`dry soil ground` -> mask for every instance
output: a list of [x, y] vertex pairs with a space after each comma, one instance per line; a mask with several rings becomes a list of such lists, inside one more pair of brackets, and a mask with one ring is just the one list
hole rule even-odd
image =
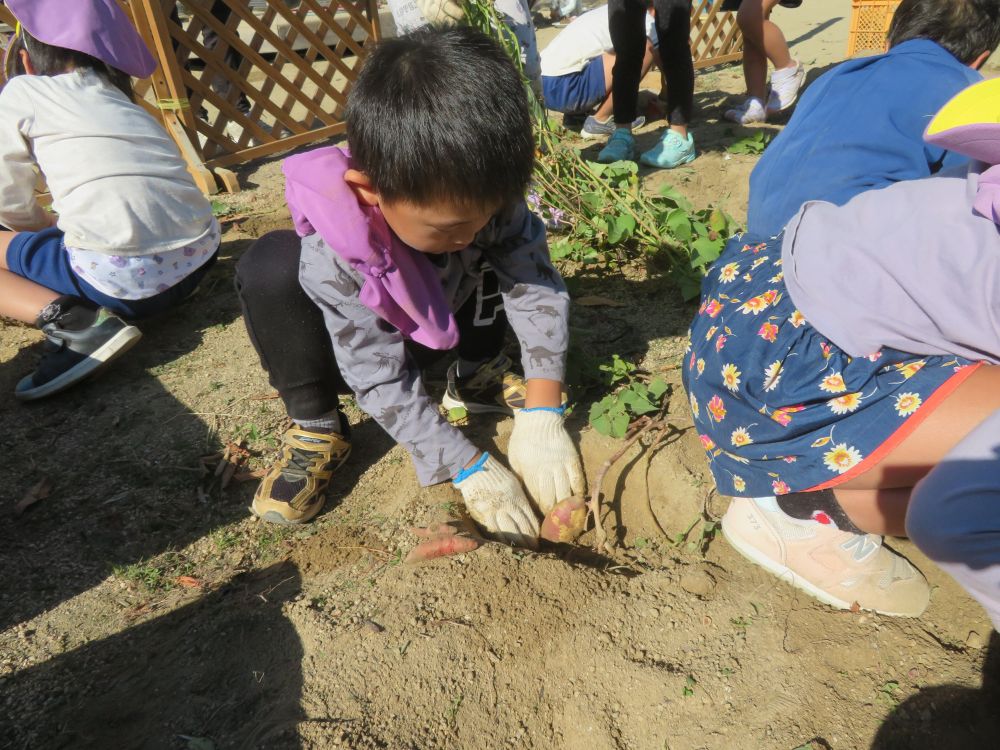
[[[0, 746], [15, 748], [535, 748], [673, 750], [732, 748], [995, 748], [1000, 700], [1000, 642], [979, 608], [905, 541], [892, 542], [924, 569], [935, 589], [929, 611], [918, 621], [832, 611], [743, 561], [705, 522], [724, 511], [726, 498], [713, 497], [699, 441], [687, 430], [651, 458], [636, 448], [607, 478], [616, 553], [603, 558], [576, 547], [531, 554], [492, 546], [414, 568], [398, 561], [414, 540], [406, 529], [456, 515], [460, 496], [448, 486], [420, 489], [404, 452], [354, 408], [355, 452], [317, 523], [293, 532], [253, 522], [246, 513], [254, 481], [232, 481], [225, 489], [200, 459], [243, 439], [251, 470], [270, 461], [285, 421], [246, 338], [231, 282], [234, 262], [255, 236], [288, 224], [276, 160], [243, 171], [244, 193], [224, 199], [233, 208], [219, 263], [193, 301], [163, 320], [145, 323], [143, 344], [101, 378], [36, 405], [0, 398]], [[637, 267], [623, 274], [577, 274], [568, 279], [574, 295], [608, 296], [626, 307], [573, 307], [577, 343], [600, 359], [619, 353], [678, 383], [674, 371], [691, 311], [668, 282]], [[726, 145], [747, 134], [717, 120], [742, 85], [737, 68], [698, 76], [700, 158], [687, 170], [651, 175], [647, 184], [674, 183], [697, 204], [714, 203], [741, 217], [754, 156], [727, 154]], [[0, 393], [8, 393], [32, 364], [39, 336], [30, 328], [0, 323]], [[827, 3], [840, 12], [804, 23], [801, 34], [839, 54], [846, 29], [846, 2]], [[617, 444], [596, 434], [574, 418], [590, 477]], [[505, 446], [511, 421], [486, 421], [466, 428], [483, 446]], [[50, 492], [20, 516], [12, 508], [32, 487], [45, 480]], [[683, 431], [690, 421], [680, 392], [673, 396], [672, 420]]]

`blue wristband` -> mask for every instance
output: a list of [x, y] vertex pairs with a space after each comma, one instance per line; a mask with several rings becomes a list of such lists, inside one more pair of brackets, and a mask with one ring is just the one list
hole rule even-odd
[[483, 470], [485, 464], [489, 457], [489, 452], [483, 452], [482, 456], [471, 466], [462, 469], [453, 479], [453, 484], [458, 484], [473, 475]]
[[526, 413], [535, 412], [551, 412], [556, 413], [562, 415], [565, 411], [565, 406], [558, 407], [540, 407], [524, 408], [519, 410]]

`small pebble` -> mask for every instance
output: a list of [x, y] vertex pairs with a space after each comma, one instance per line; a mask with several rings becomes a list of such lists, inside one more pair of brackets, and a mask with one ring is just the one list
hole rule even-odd
[[362, 622], [362, 627], [371, 632], [376, 633], [380, 633], [384, 632], [385, 628], [376, 622], [370, 619], [364, 619]]

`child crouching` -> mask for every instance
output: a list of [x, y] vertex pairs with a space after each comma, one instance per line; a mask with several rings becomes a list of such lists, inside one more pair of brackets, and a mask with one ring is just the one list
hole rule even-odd
[[[15, 231], [0, 231], [0, 315], [37, 325], [48, 337], [48, 347], [36, 371], [16, 384], [17, 399], [39, 399], [67, 388], [118, 357], [138, 340], [141, 332], [121, 319], [144, 318], [167, 310], [191, 294], [214, 261], [219, 242], [219, 228], [209, 204], [193, 182], [173, 142], [161, 126], [131, 99], [130, 76], [148, 77], [156, 65], [135, 29], [114, 0], [81, 0], [72, 4], [55, 0], [8, 0], [7, 6], [20, 22], [8, 53], [8, 72], [15, 74], [0, 94], [0, 223]], [[36, 168], [47, 181], [56, 217], [43, 210], [35, 199]]]
[[721, 523], [725, 538], [744, 556], [831, 606], [874, 610], [888, 615], [919, 616], [930, 601], [928, 582], [908, 561], [883, 546], [881, 534], [907, 535], [984, 605], [995, 625], [1000, 625], [1000, 374], [1000, 325], [996, 314], [1000, 272], [1000, 194], [997, 189], [1000, 157], [1000, 80], [979, 82], [953, 98], [931, 122], [924, 136], [929, 145], [973, 158], [968, 166], [862, 193], [841, 206], [819, 201], [806, 202], [778, 238], [734, 237], [704, 281], [701, 308], [692, 325], [690, 353], [682, 377], [718, 489], [735, 497]]
[[[351, 452], [348, 426], [338, 407], [338, 393], [353, 393], [359, 405], [410, 453], [423, 486], [453, 479], [474, 519], [489, 532], [509, 542], [533, 545], [538, 534], [537, 509], [546, 512], [558, 501], [584, 490], [580, 458], [563, 425], [562, 383], [567, 345], [568, 295], [549, 258], [542, 223], [528, 211], [523, 197], [532, 172], [534, 149], [527, 102], [518, 73], [498, 45], [473, 29], [424, 29], [380, 44], [366, 62], [348, 98], [347, 117], [348, 152], [332, 146], [292, 157], [285, 162], [286, 192], [300, 242], [286, 232], [268, 234], [247, 251], [238, 266], [237, 283], [250, 336], [295, 425], [285, 433], [282, 454], [257, 489], [251, 511], [265, 520], [281, 523], [307, 523], [321, 510], [331, 477]], [[457, 348], [459, 359], [449, 370], [446, 404], [476, 411], [516, 412], [509, 453], [513, 473], [446, 422], [424, 390], [418, 363], [429, 351]], [[521, 346], [525, 380], [509, 373], [501, 350], [508, 317]]]

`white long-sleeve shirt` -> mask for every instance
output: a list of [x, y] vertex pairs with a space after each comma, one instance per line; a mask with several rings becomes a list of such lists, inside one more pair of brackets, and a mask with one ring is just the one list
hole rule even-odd
[[[614, 51], [609, 28], [609, 13], [607, 4], [583, 14], [568, 24], [546, 47], [541, 53], [541, 74], [546, 77], [558, 77], [581, 71], [591, 59]], [[645, 17], [646, 36], [656, 47], [658, 43], [653, 14], [647, 13]]]
[[195, 185], [173, 141], [159, 123], [107, 81], [91, 71], [82, 70], [53, 76], [20, 75], [10, 80], [0, 93], [0, 222], [15, 231], [37, 230], [50, 224], [48, 216], [35, 200], [38, 168], [45, 178], [67, 247], [122, 256], [148, 255], [193, 245], [214, 230], [211, 205]]

